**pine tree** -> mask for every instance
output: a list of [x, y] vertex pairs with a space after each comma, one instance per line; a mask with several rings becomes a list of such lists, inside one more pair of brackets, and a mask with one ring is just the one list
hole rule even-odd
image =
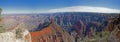
[[1, 22], [2, 18], [1, 16], [2, 8], [0, 8], [0, 33], [1, 33], [5, 32], [5, 28], [3, 28], [3, 23]]
[[1, 20], [1, 16], [2, 8], [0, 8], [0, 22]]

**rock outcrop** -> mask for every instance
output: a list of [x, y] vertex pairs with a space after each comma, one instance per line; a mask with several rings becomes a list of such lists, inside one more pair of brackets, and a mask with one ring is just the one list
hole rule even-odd
[[[22, 23], [18, 25], [14, 28], [12, 28], [14, 29], [8, 32], [0, 33], [0, 42], [31, 42], [31, 36], [28, 30], [24, 29], [23, 27], [24, 27]], [[22, 31], [20, 32], [16, 31], [19, 30], [18, 29]], [[22, 36], [20, 38], [16, 37], [18, 36]], [[17, 34], [20, 33], [22, 35]]]
[[73, 40], [71, 34], [70, 36], [68, 32], [63, 29], [58, 25], [53, 22], [51, 24], [41, 30], [33, 32], [30, 32], [31, 36], [32, 42], [74, 42], [74, 38]]

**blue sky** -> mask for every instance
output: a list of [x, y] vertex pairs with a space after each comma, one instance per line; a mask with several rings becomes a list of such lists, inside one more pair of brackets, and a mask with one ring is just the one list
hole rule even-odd
[[91, 6], [95, 7], [93, 6], [98, 7], [103, 7], [115, 9], [120, 9], [120, 0], [0, 0], [0, 7], [5, 11], [3, 12], [14, 11], [28, 11], [28, 12], [36, 10], [41, 10], [42, 11], [51, 9], [60, 8], [66, 7], [77, 6]]

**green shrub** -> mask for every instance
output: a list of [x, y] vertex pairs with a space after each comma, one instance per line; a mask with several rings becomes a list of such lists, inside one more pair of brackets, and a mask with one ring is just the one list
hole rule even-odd
[[2, 27], [4, 26], [0, 26], [0, 33], [1, 33], [5, 32], [5, 28]]
[[19, 27], [16, 31], [16, 37], [17, 39], [22, 38], [22, 31]]

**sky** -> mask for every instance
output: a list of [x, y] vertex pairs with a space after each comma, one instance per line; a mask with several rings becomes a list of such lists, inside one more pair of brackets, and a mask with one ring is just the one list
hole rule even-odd
[[5, 14], [10, 13], [35, 13], [37, 11], [41, 12], [44, 11], [54, 9], [67, 7], [78, 6], [83, 6], [98, 7], [104, 7], [114, 9], [120, 10], [120, 0], [0, 0], [0, 8], [4, 9], [3, 10], [4, 15]]

